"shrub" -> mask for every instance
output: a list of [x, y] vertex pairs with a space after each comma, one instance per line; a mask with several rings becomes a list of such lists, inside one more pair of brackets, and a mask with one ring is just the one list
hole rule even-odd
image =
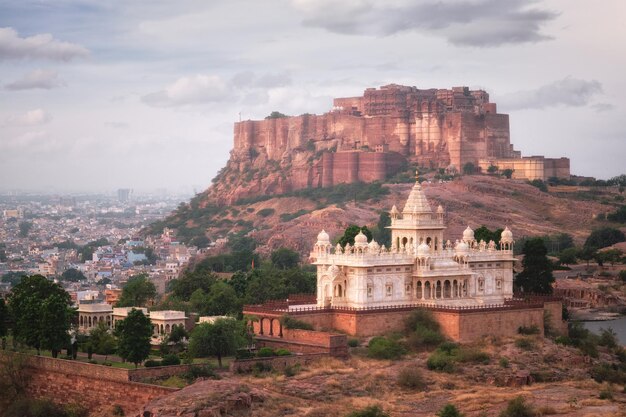
[[617, 335], [613, 329], [609, 328], [608, 329], [600, 328], [600, 336], [598, 341], [598, 345], [608, 347], [606, 348], [614, 349], [618, 347], [619, 343], [617, 337]]
[[279, 348], [281, 349], [278, 349], [274, 352], [276, 356], [288, 356], [293, 354], [288, 350], [283, 348]]
[[187, 382], [183, 379], [181, 377], [177, 376], [174, 375], [161, 382], [161, 386], [162, 385], [166, 387], [178, 388], [182, 388], [186, 386]]
[[161, 362], [161, 365], [164, 366], [176, 365], [180, 365], [181, 362], [179, 357], [175, 354], [169, 354], [164, 356]]
[[606, 382], [620, 384], [626, 384], [626, 370], [619, 366], [614, 364], [602, 363], [592, 368], [591, 375], [594, 380], [599, 383]]
[[235, 354], [235, 358], [238, 359], [249, 359], [255, 356], [254, 353], [247, 349], [238, 349]]
[[258, 350], [257, 355], [259, 357], [270, 357], [275, 356], [275, 353], [273, 349], [269, 347], [263, 347]]
[[502, 356], [499, 360], [499, 363], [500, 367], [504, 368], [508, 368], [509, 366], [509, 360], [507, 358], [503, 357]]
[[124, 417], [125, 415], [124, 411], [121, 405], [117, 404], [113, 406], [111, 412], [112, 415], [118, 417]]
[[285, 367], [284, 371], [284, 375], [287, 377], [292, 377], [296, 375], [300, 372], [300, 365], [298, 364], [294, 365], [289, 365]]
[[463, 416], [453, 404], [452, 404], [447, 403], [436, 415], [439, 417], [461, 417]]
[[353, 348], [358, 346], [359, 344], [359, 340], [354, 338], [350, 338], [347, 343], [349, 347], [353, 347]]
[[161, 366], [161, 361], [149, 359], [144, 362], [144, 366], [147, 368], [152, 367], [156, 367]]
[[532, 326], [525, 327], [527, 326], [522, 326], [518, 327], [518, 334], [527, 335], [531, 335], [538, 334], [540, 333], [540, 329], [536, 325], [532, 325]]
[[426, 384], [421, 373], [418, 369], [414, 368], [405, 368], [400, 371], [398, 377], [397, 382], [400, 386], [405, 388], [412, 389], [423, 390], [426, 386]]
[[436, 331], [440, 331], [440, 325], [434, 318], [431, 311], [423, 309], [417, 309], [412, 311], [409, 316], [405, 320], [405, 331], [410, 332], [415, 331], [418, 325], [419, 325], [428, 329]]
[[432, 370], [445, 372], [450, 373], [454, 372], [455, 366], [455, 361], [453, 356], [441, 351], [436, 351], [428, 357], [427, 364], [428, 369]]
[[456, 353], [457, 361], [464, 363], [481, 363], [486, 364], [490, 362], [490, 357], [487, 353], [475, 348], [462, 348]]
[[526, 403], [524, 397], [519, 396], [508, 402], [506, 409], [500, 413], [500, 417], [534, 417], [535, 413], [531, 406]]
[[283, 326], [288, 329], [315, 330], [311, 324], [301, 320], [296, 319], [288, 315], [283, 315], [280, 320]]
[[267, 217], [274, 214], [275, 213], [275, 209], [271, 208], [265, 208], [258, 211], [257, 214], [258, 215], [262, 217]]
[[363, 409], [354, 411], [347, 415], [347, 417], [389, 417], [389, 414], [384, 412], [382, 408], [377, 405], [369, 406]]
[[526, 350], [532, 350], [536, 347], [534, 343], [531, 339], [527, 338], [520, 338], [515, 341], [515, 346], [521, 349]]
[[372, 338], [368, 346], [368, 356], [373, 358], [380, 359], [398, 359], [405, 353], [405, 349], [400, 345], [398, 341], [380, 336]]
[[263, 373], [270, 372], [273, 370], [272, 365], [268, 363], [260, 362], [256, 362], [253, 366], [252, 370], [254, 375], [258, 376]]
[[408, 334], [408, 344], [415, 349], [419, 349], [438, 345], [444, 341], [445, 339], [441, 333], [439, 324], [433, 317], [430, 311], [422, 309], [413, 310], [405, 322], [405, 329]]
[[213, 366], [209, 364], [202, 365], [194, 365], [189, 368], [189, 370], [182, 375], [188, 382], [192, 382], [199, 378], [206, 378], [219, 379], [219, 376], [216, 374]]
[[599, 399], [605, 400], [613, 400], [613, 394], [610, 388], [606, 388], [602, 390], [601, 390], [599, 394]]

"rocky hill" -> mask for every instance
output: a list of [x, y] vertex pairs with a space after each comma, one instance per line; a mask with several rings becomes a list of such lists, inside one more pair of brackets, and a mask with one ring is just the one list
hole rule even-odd
[[[218, 181], [207, 191], [196, 196], [189, 204], [183, 205], [168, 218], [152, 226], [151, 231], [157, 233], [167, 226], [178, 230], [179, 238], [184, 241], [191, 241], [205, 235], [212, 240], [240, 231], [248, 233], [258, 241], [261, 253], [283, 246], [291, 247], [306, 255], [320, 230], [325, 229], [333, 238], [337, 238], [349, 224], [375, 226], [382, 211], [389, 211], [393, 204], [403, 208], [412, 183], [388, 184], [352, 184], [320, 189], [307, 189], [269, 197], [259, 190], [257, 197], [236, 200], [228, 206], [219, 204], [213, 196], [228, 185], [218, 177]], [[560, 187], [544, 192], [525, 182], [485, 175], [470, 175], [456, 178], [448, 182], [428, 181], [423, 182], [425, 192], [433, 207], [441, 204], [446, 211], [445, 218], [448, 228], [444, 235], [452, 240], [460, 237], [463, 229], [468, 225], [474, 228], [484, 225], [493, 229], [509, 225], [516, 239], [525, 236], [568, 233], [579, 243], [583, 242], [592, 229], [605, 225], [606, 221], [594, 220], [598, 214], [614, 211], [618, 191], [608, 187]]]
[[[594, 381], [590, 376], [598, 360], [583, 357], [577, 349], [557, 345], [547, 339], [531, 340], [531, 349], [520, 349], [518, 340], [527, 338], [519, 337], [517, 341], [493, 339], [477, 343], [473, 348], [486, 352], [491, 359], [486, 363], [465, 365], [448, 374], [427, 370], [428, 352], [410, 355], [399, 361], [366, 359], [362, 348], [354, 348], [348, 360], [325, 358], [299, 369], [293, 369], [289, 376], [276, 372], [260, 372], [253, 375], [224, 374], [223, 379], [199, 381], [175, 393], [155, 400], [144, 406], [140, 415], [150, 417], [183, 416], [306, 416], [310, 417], [345, 416], [352, 411], [377, 404], [392, 416], [433, 416], [447, 403], [454, 403], [466, 417], [497, 416], [506, 406], [507, 402], [521, 395], [538, 415], [595, 416], [624, 416], [626, 396], [619, 385], [612, 387]], [[419, 385], [411, 387], [401, 385], [399, 376], [406, 368], [417, 372]], [[601, 397], [602, 390], [612, 390], [611, 399], [606, 393]], [[608, 360], [608, 356], [602, 352], [603, 360]]]

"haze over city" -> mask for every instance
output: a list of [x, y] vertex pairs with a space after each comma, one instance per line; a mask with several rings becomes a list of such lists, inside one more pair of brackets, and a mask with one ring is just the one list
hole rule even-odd
[[477, 1], [342, 1], [301, 0], [264, 2], [145, 1], [105, 3], [87, 0], [37, 1], [2, 1], [0, 8], [0, 190], [100, 191], [126, 187], [142, 190], [165, 188], [176, 191], [204, 190], [225, 162], [232, 145], [233, 121], [266, 117], [273, 110], [292, 115], [330, 111], [333, 97], [360, 96], [365, 88], [395, 83], [426, 88], [447, 88], [464, 85], [487, 90], [501, 112], [510, 114], [511, 140], [524, 155], [569, 156], [573, 174], [607, 178], [623, 173], [626, 131], [621, 119], [625, 108], [626, 84], [623, 79], [625, 32], [620, 29], [626, 5], [619, 1], [607, 1], [596, 7], [584, 1], [481, 0]]

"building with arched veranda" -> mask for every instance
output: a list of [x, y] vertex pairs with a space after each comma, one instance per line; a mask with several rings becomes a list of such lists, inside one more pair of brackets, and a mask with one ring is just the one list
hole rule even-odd
[[501, 304], [513, 297], [513, 236], [508, 227], [503, 230], [499, 244], [492, 242], [476, 241], [473, 230], [468, 226], [460, 237], [453, 241], [445, 237], [444, 209], [440, 206], [433, 212], [420, 184], [416, 181], [401, 212], [394, 205], [390, 211], [392, 243], [388, 249], [374, 241], [369, 242], [363, 232], [356, 235], [354, 245], [332, 246], [329, 234], [321, 230], [311, 253], [312, 262], [317, 266], [317, 307], [350, 307], [354, 308], [389, 307], [411, 304], [424, 304], [437, 306], [466, 307]]

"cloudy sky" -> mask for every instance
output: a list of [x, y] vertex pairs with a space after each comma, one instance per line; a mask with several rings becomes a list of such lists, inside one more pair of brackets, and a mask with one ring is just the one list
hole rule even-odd
[[366, 87], [395, 83], [427, 88], [446, 88], [463, 85], [486, 89], [502, 111], [510, 114], [512, 143], [525, 155], [568, 156], [574, 173], [605, 178], [626, 172], [626, 27], [623, 23], [626, 7], [624, 0], [339, 0], [109, 0], [1, 0], [0, 5], [0, 190], [105, 191], [123, 187], [146, 191], [158, 188], [187, 192], [204, 189], [226, 161], [232, 144], [232, 123], [240, 118], [261, 118], [275, 110], [288, 114], [321, 113], [330, 109], [333, 97], [360, 95]]

